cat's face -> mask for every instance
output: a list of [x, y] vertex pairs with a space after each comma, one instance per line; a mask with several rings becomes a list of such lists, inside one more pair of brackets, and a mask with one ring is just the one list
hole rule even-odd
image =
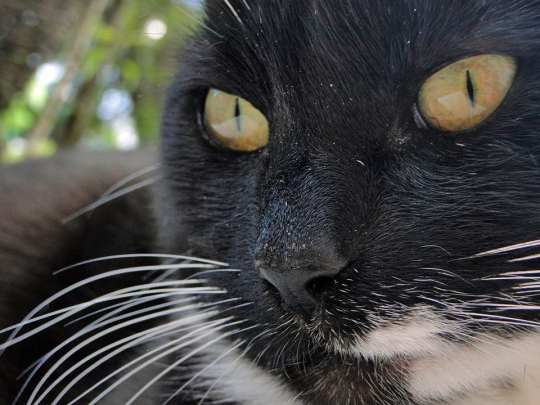
[[[251, 304], [233, 310], [235, 316], [257, 326], [245, 334], [250, 338], [265, 332], [261, 365], [285, 373], [302, 389], [311, 381], [332, 387], [332, 381], [371, 370], [375, 358], [389, 369], [407, 369], [396, 358], [424, 356], [461, 341], [469, 342], [476, 333], [501, 332], [501, 322], [536, 318], [535, 311], [506, 310], [505, 305], [526, 305], [536, 302], [536, 290], [515, 290], [524, 279], [490, 280], [502, 273], [535, 269], [534, 260], [507, 262], [532, 252], [523, 249], [508, 255], [471, 256], [492, 249], [537, 239], [540, 233], [540, 4], [536, 1], [427, 0], [270, 1], [210, 0], [205, 27], [185, 55], [185, 65], [178, 73], [164, 117], [162, 149], [165, 177], [163, 235], [169, 250], [225, 261], [241, 272], [208, 274], [209, 283], [226, 288], [229, 294]], [[505, 55], [514, 58], [516, 70], [500, 106], [480, 124], [465, 130], [448, 133], [418, 119], [419, 92], [425, 82], [444, 67], [476, 55]], [[210, 142], [203, 109], [209, 89], [216, 89], [246, 99], [267, 118], [269, 126], [268, 144], [253, 152], [235, 152]], [[301, 359], [309, 372], [290, 365]], [[350, 364], [360, 356], [367, 360], [360, 366]]]

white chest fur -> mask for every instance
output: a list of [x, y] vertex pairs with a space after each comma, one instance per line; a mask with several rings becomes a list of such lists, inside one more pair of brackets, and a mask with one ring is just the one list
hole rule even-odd
[[[236, 350], [231, 351], [227, 346], [215, 343], [207, 353], [209, 364], [213, 359], [220, 358], [212, 367], [208, 367], [205, 371], [203, 377], [212, 388], [213, 395], [222, 398], [223, 400], [232, 399], [237, 403], [253, 405], [303, 405], [288, 388], [275, 377], [243, 358], [241, 354]], [[222, 355], [228, 352], [226, 356]]]
[[456, 398], [449, 405], [501, 405], [505, 404], [526, 405], [540, 405], [540, 332], [531, 334], [509, 341], [486, 337], [483, 341], [466, 346], [457, 346], [438, 356], [430, 356], [415, 361], [411, 368], [410, 390], [414, 397], [427, 403], [432, 403], [434, 398]]
[[[510, 340], [490, 335], [483, 335], [466, 344], [453, 344], [436, 337], [443, 329], [447, 331], [453, 327], [447, 323], [439, 323], [434, 316], [430, 322], [418, 322], [418, 317], [404, 325], [375, 329], [352, 348], [345, 350], [342, 346], [340, 351], [360, 357], [390, 361], [397, 356], [411, 356], [404, 388], [412, 395], [415, 404], [430, 405], [443, 402], [448, 405], [540, 405], [540, 332], [530, 332]], [[202, 376], [211, 389], [213, 396], [224, 400], [233, 398], [236, 402], [252, 405], [299, 405], [303, 404], [283, 382], [253, 364], [238, 351], [219, 343], [209, 347], [204, 356], [207, 365], [213, 363], [212, 367], [207, 367]]]

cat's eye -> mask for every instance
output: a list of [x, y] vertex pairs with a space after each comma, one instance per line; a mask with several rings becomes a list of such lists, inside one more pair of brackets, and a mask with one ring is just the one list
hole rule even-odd
[[268, 122], [264, 115], [249, 102], [243, 98], [215, 89], [210, 89], [206, 98], [204, 110], [204, 120], [209, 133], [215, 142], [233, 151], [251, 152], [266, 146], [268, 142], [269, 132]]
[[502, 102], [509, 90], [516, 72], [516, 62], [513, 57], [494, 54], [486, 54], [463, 59], [444, 68], [433, 75], [423, 84], [418, 95], [417, 105], [419, 113], [428, 126], [434, 129], [446, 132], [455, 132], [467, 130], [475, 127], [488, 118]]

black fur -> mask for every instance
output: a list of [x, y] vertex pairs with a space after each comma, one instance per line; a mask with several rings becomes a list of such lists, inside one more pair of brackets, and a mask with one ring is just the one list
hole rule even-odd
[[[376, 327], [374, 322], [398, 322], [418, 305], [429, 305], [447, 317], [470, 323], [467, 317], [448, 311], [447, 306], [486, 298], [486, 304], [511, 302], [513, 284], [484, 280], [501, 272], [534, 269], [535, 261], [508, 263], [508, 256], [470, 257], [486, 250], [538, 239], [540, 228], [540, 2], [535, 0], [384, 0], [319, 0], [269, 1], [215, 0], [208, 2], [205, 26], [186, 49], [183, 62], [168, 95], [162, 128], [161, 156], [163, 180], [156, 194], [160, 247], [167, 253], [184, 253], [223, 261], [242, 272], [208, 274], [208, 284], [228, 289], [226, 297], [253, 303], [229, 312], [253, 328], [238, 335], [247, 342], [257, 339], [245, 356], [287, 384], [307, 404], [404, 404], [413, 400], [403, 387], [407, 377], [407, 359], [372, 362], [334, 353], [331, 344], [347, 345]], [[412, 110], [422, 83], [439, 69], [462, 58], [485, 53], [507, 54], [516, 57], [519, 71], [508, 95], [496, 112], [477, 128], [455, 135], [417, 127]], [[201, 113], [208, 88], [215, 88], [246, 98], [268, 118], [271, 136], [268, 146], [254, 153], [238, 153], [219, 148], [208, 142]], [[262, 263], [291, 271], [306, 261], [312, 266], [329, 251], [348, 263], [334, 281], [318, 287], [318, 307], [313, 317], [299, 317], [284, 306], [277, 291], [258, 274]], [[164, 391], [194, 374], [181, 368], [164, 380]], [[189, 403], [208, 390], [194, 385], [181, 395], [178, 403]], [[510, 315], [526, 320], [538, 319], [537, 311], [517, 311]], [[489, 313], [494, 309], [477, 302], [474, 311]], [[537, 295], [522, 296], [522, 303], [537, 303]], [[492, 330], [504, 335], [506, 329], [496, 324]], [[470, 332], [487, 327], [469, 324]]]

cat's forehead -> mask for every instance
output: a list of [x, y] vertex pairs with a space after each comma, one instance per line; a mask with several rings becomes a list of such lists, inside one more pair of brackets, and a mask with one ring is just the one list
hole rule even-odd
[[[385, 83], [391, 87], [402, 83], [425, 79], [431, 73], [458, 58], [480, 53], [499, 53], [520, 56], [540, 49], [537, 26], [540, 22], [540, 8], [537, 3], [523, 0], [380, 0], [346, 0], [340, 1], [318, 0], [212, 0], [207, 2], [207, 25], [210, 29], [208, 37], [217, 68], [226, 79], [237, 76], [239, 81], [257, 82], [260, 88], [265, 81], [281, 87], [276, 91], [289, 92], [291, 85], [298, 91], [305, 90], [304, 98], [318, 86], [327, 86], [329, 96], [338, 89], [342, 91], [354, 90], [356, 84], [361, 82], [365, 86], [376, 83]], [[418, 77], [407, 77], [412, 72]], [[351, 77], [356, 78], [357, 83], [351, 82]], [[376, 88], [368, 89], [377, 92]]]
[[321, 0], [207, 0], [208, 25], [225, 39], [237, 36], [244, 40], [249, 40], [253, 46], [265, 46], [273, 47], [285, 41], [302, 44], [307, 48], [331, 44], [339, 46], [339, 41], [347, 40], [348, 50], [353, 45], [364, 47], [383, 45], [404, 39], [404, 45], [417, 40], [419, 47], [434, 43], [462, 42], [463, 46], [492, 47], [499, 45], [502, 51], [508, 45], [531, 48], [538, 39], [537, 26], [540, 19], [540, 7], [536, 1], [522, 0], [343, 0], [336, 1]]

